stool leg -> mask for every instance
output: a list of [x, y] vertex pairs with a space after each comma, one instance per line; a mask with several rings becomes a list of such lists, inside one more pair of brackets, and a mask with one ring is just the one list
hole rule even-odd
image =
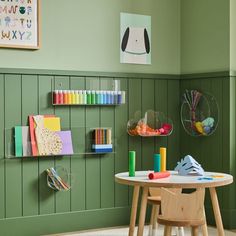
[[147, 235], [152, 236], [152, 232], [154, 220], [155, 210], [155, 205], [152, 205], [151, 217], [150, 218], [149, 233], [149, 234]]
[[185, 235], [184, 231], [184, 227], [178, 227], [179, 233], [180, 236], [184, 236]]
[[193, 226], [191, 229], [191, 235], [194, 236], [198, 236], [198, 226]]
[[157, 231], [158, 225], [157, 220], [159, 213], [160, 205], [155, 205], [154, 217], [153, 218], [152, 232], [152, 236], [156, 236], [157, 235]]
[[184, 228], [182, 227], [176, 227], [176, 235], [179, 236], [184, 236]]
[[165, 226], [164, 229], [164, 236], [171, 236], [172, 227], [170, 226]]

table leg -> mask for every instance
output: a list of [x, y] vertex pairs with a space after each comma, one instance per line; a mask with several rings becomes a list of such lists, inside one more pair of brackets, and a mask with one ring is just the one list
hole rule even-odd
[[202, 232], [203, 236], [208, 236], [207, 223], [205, 211], [205, 206], [203, 211], [205, 212], [203, 212], [205, 221], [204, 225], [202, 227]]
[[129, 236], [133, 236], [134, 232], [136, 219], [137, 209], [139, 194], [140, 186], [135, 185], [134, 188], [133, 193], [132, 204], [130, 220], [129, 232]]
[[216, 190], [213, 186], [212, 188], [209, 188], [210, 192], [211, 199], [214, 213], [216, 223], [218, 234], [220, 236], [224, 236], [225, 234], [224, 235], [224, 230], [222, 220], [219, 206], [218, 199], [217, 195]]
[[145, 221], [146, 211], [147, 204], [148, 190], [149, 188], [148, 187], [144, 187], [143, 189], [142, 198], [140, 212], [139, 219], [138, 232], [137, 236], [143, 236], [144, 225]]

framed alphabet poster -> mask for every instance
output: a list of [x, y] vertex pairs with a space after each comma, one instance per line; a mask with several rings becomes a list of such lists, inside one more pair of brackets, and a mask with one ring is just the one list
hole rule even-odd
[[17, 48], [34, 49], [38, 49], [40, 46], [39, 34], [40, 22], [40, 0], [0, 0], [0, 47]]

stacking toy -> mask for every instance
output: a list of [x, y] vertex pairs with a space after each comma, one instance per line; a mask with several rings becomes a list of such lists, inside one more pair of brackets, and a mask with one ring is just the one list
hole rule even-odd
[[166, 148], [162, 147], [160, 148], [161, 162], [161, 171], [166, 171]]
[[155, 172], [149, 173], [148, 177], [150, 178], [148, 179], [157, 179], [166, 178], [170, 176], [170, 172], [168, 171], [164, 171], [162, 172]]
[[129, 175], [130, 177], [134, 177], [135, 175], [135, 151], [129, 151]]
[[154, 154], [154, 172], [160, 172], [161, 170], [161, 158], [160, 154]]

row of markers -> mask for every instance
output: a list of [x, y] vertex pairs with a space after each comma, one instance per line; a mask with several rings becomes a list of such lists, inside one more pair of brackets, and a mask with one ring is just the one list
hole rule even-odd
[[53, 104], [57, 105], [58, 104], [86, 104], [90, 105], [95, 104], [124, 104], [125, 102], [125, 91], [105, 91], [85, 90], [54, 90], [53, 93]]

